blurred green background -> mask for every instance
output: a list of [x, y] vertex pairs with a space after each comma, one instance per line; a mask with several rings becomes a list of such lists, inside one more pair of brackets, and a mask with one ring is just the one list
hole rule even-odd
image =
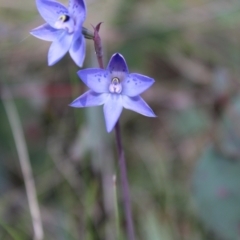
[[[240, 1], [233, 0], [86, 0], [88, 15], [84, 26], [90, 29], [92, 25], [102, 22], [101, 35], [104, 47], [105, 65], [113, 53], [118, 52], [123, 53], [131, 72], [136, 72], [153, 77], [156, 81], [153, 87], [144, 93], [143, 97], [153, 109], [158, 117], [154, 119], [147, 118], [125, 109], [121, 117], [122, 132], [130, 185], [134, 222], [138, 240], [240, 240], [240, 100], [239, 96], [240, 58]], [[78, 69], [68, 55], [53, 67], [47, 67], [47, 53], [50, 44], [30, 36], [29, 31], [43, 23], [33, 0], [10, 1], [0, 0], [0, 88], [2, 97], [0, 101], [0, 240], [22, 240], [33, 239], [33, 227], [16, 144], [26, 143], [36, 187], [45, 239], [70, 240], [82, 239], [91, 240], [104, 240], [125, 239], [125, 228], [119, 184], [119, 173], [114, 138], [114, 132], [106, 134], [102, 108], [74, 109], [67, 106], [71, 101], [84, 92], [86, 88], [76, 75]], [[24, 137], [15, 141], [6, 108], [9, 102], [21, 124], [19, 128], [24, 131]], [[87, 54], [84, 67], [97, 67], [92, 41], [87, 40]], [[12, 99], [6, 98], [6, 90], [11, 93]], [[116, 186], [112, 178], [116, 175]]]

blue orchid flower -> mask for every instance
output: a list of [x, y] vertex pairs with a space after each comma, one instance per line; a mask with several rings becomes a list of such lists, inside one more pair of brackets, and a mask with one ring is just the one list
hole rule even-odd
[[43, 40], [52, 42], [48, 54], [48, 65], [51, 66], [57, 62], [69, 51], [70, 55], [76, 64], [80, 67], [82, 67], [85, 56], [85, 52], [86, 48], [85, 41], [84, 37], [82, 33], [82, 25], [85, 20], [86, 16], [86, 8], [84, 0], [70, 0], [68, 9], [63, 5], [53, 0], [36, 0], [37, 9], [42, 17], [46, 22], [46, 23], [34, 29], [30, 33], [34, 36]]
[[123, 108], [128, 109], [149, 117], [157, 117], [152, 110], [147, 104], [139, 95], [150, 87], [154, 83], [153, 79], [143, 75], [135, 73], [129, 73], [127, 64], [122, 54], [116, 53], [111, 58], [106, 69], [91, 68], [78, 71], [78, 75], [82, 80], [90, 89], [71, 103], [70, 106], [78, 108], [104, 105], [104, 113], [107, 131], [111, 132], [119, 118]]

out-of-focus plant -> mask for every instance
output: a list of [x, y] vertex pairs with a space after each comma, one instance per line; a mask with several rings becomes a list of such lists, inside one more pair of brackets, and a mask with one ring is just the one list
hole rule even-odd
[[239, 229], [240, 223], [240, 205], [239, 207], [240, 192], [239, 188], [240, 182], [240, 130], [239, 126], [240, 114], [240, 101], [239, 96], [231, 97], [230, 93], [234, 90], [230, 86], [231, 82], [228, 75], [224, 69], [217, 69], [215, 73], [215, 78], [212, 84], [213, 94], [212, 116], [214, 121], [212, 127], [212, 142], [208, 144], [198, 160], [193, 176], [193, 194], [198, 214], [208, 230], [212, 231], [217, 238], [233, 240], [238, 239], [240, 235]]

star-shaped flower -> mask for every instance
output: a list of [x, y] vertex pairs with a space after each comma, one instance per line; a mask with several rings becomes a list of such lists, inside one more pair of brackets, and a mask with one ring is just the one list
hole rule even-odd
[[69, 4], [68, 9], [63, 5], [53, 0], [36, 0], [37, 9], [42, 17], [46, 22], [46, 23], [34, 29], [30, 33], [34, 36], [43, 40], [52, 42], [48, 54], [48, 64], [49, 66], [53, 65], [57, 62], [69, 51], [70, 54], [75, 63], [80, 67], [82, 66], [85, 56], [85, 49], [86, 49], [84, 36], [82, 34], [82, 25], [86, 17], [86, 8], [84, 0], [69, 0]]
[[116, 53], [111, 58], [106, 69], [91, 68], [78, 71], [78, 75], [82, 80], [90, 89], [71, 103], [70, 106], [78, 108], [104, 105], [104, 113], [107, 131], [110, 132], [114, 127], [119, 118], [123, 108], [129, 109], [149, 117], [154, 117], [156, 116], [152, 110], [147, 104], [139, 95], [147, 89], [154, 83], [153, 79], [143, 75], [135, 73], [129, 73], [127, 65], [124, 58], [120, 53]]

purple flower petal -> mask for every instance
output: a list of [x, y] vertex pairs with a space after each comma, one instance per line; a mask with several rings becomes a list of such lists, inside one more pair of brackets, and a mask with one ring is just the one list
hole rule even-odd
[[73, 101], [70, 105], [72, 107], [80, 108], [84, 107], [88, 107], [97, 106], [104, 104], [107, 99], [109, 94], [105, 93], [101, 94], [93, 92], [94, 91], [89, 90], [79, 97]]
[[108, 64], [107, 69], [108, 70], [112, 73], [113, 72], [121, 72], [128, 73], [128, 67], [124, 58], [121, 54], [117, 53], [113, 55], [110, 60]]
[[69, 51], [70, 54], [75, 63], [80, 67], [82, 67], [85, 56], [86, 47], [85, 40], [82, 34], [81, 35], [81, 36], [73, 42], [73, 43]]
[[31, 34], [36, 37], [43, 40], [48, 41], [55, 41], [61, 34], [63, 30], [60, 30], [53, 28], [48, 24], [44, 24], [32, 30], [30, 33]]
[[104, 105], [104, 114], [105, 118], [106, 126], [108, 132], [112, 131], [112, 130], [121, 114], [123, 108], [122, 103], [121, 96], [117, 94], [109, 94], [108, 98], [105, 104]]
[[134, 111], [148, 117], [156, 117], [156, 116], [152, 110], [143, 99], [139, 96], [134, 97], [130, 97], [123, 95], [122, 96], [122, 103], [124, 108]]
[[79, 26], [81, 27], [83, 22], [85, 21], [86, 17], [86, 6], [84, 0], [69, 0], [69, 12], [71, 16], [75, 19], [75, 23], [77, 27]]
[[48, 54], [48, 65], [51, 66], [53, 65], [61, 59], [68, 51], [71, 45], [73, 37], [73, 34], [70, 35], [65, 32], [63, 32], [61, 36], [51, 44]]
[[146, 90], [154, 83], [154, 79], [148, 77], [140, 74], [132, 73], [134, 74], [129, 74], [123, 82], [123, 89], [122, 94], [125, 95], [132, 97], [136, 96], [140, 94]]
[[54, 25], [61, 15], [69, 15], [68, 11], [65, 6], [55, 1], [51, 0], [36, 0], [37, 7], [40, 14], [47, 23], [53, 27], [54, 27]]
[[100, 93], [105, 93], [109, 92], [108, 88], [110, 83], [108, 73], [106, 70], [102, 69], [89, 68], [89, 69], [80, 70], [77, 74], [88, 87], [95, 92]]

